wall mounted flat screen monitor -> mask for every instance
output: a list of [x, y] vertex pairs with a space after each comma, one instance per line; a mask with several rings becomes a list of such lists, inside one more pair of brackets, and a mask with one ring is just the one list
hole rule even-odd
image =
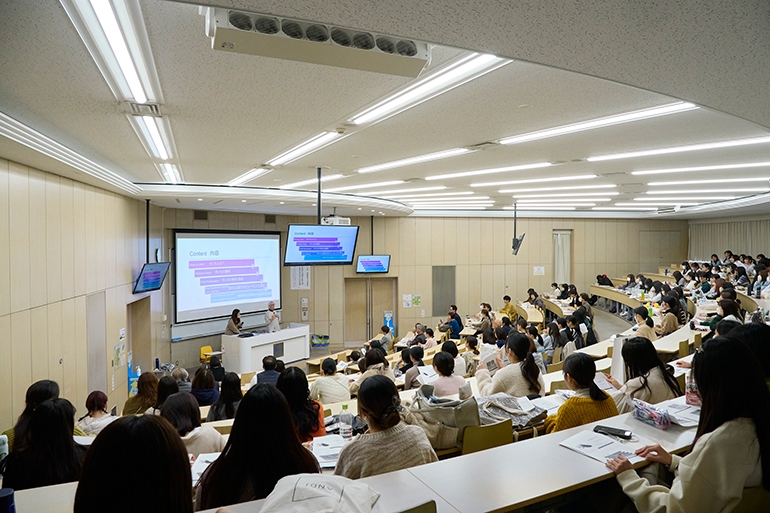
[[352, 264], [357, 240], [358, 226], [320, 225], [288, 225], [287, 244], [285, 254], [284, 265], [293, 266]]
[[170, 266], [170, 262], [162, 262], [160, 263], [150, 263], [144, 264], [142, 269], [136, 282], [133, 289], [133, 293], [137, 294], [146, 292], [160, 290], [168, 272]]
[[390, 255], [368, 255], [364, 256], [358, 255], [356, 272], [361, 274], [376, 273], [386, 273], [389, 271], [390, 259]]

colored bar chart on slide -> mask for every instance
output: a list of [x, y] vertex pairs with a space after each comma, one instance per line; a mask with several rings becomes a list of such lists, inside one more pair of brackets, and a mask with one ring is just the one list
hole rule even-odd
[[352, 226], [307, 226], [291, 225], [288, 238], [285, 263], [289, 265], [338, 264], [352, 263], [352, 258], [355, 248], [358, 227]]
[[386, 273], [389, 271], [390, 255], [369, 255], [367, 256], [359, 256], [358, 259], [356, 272], [361, 274], [372, 273]]

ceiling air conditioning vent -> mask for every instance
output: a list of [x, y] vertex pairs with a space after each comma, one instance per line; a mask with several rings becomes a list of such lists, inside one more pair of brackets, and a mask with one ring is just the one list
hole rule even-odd
[[657, 213], [658, 215], [663, 214], [672, 214], [676, 212], [678, 212], [678, 208], [674, 207], [667, 207], [665, 208], [659, 208], [657, 209]]
[[129, 102], [124, 106], [124, 110], [128, 114], [139, 116], [153, 116], [157, 117], [161, 116], [160, 107], [158, 104], [143, 104]]
[[409, 40], [387, 35], [359, 31], [288, 18], [282, 18], [255, 13], [217, 8], [205, 8], [204, 12], [206, 19], [206, 33], [211, 39], [213, 49], [217, 50], [304, 62], [416, 78], [430, 61], [430, 48], [427, 43]]

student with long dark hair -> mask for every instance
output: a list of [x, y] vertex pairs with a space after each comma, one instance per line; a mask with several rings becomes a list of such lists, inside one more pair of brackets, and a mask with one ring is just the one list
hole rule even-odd
[[118, 418], [107, 411], [108, 405], [108, 397], [103, 391], [92, 391], [87, 398], [85, 405], [88, 413], [82, 417], [77, 422], [77, 426], [81, 428], [86, 434], [95, 436], [99, 434], [103, 428]]
[[216, 382], [213, 374], [207, 367], [200, 367], [196, 373], [192, 381], [191, 392], [192, 396], [197, 400], [199, 406], [208, 406], [214, 404], [218, 399], [220, 394], [216, 386]]
[[[37, 406], [46, 400], [58, 398], [60, 390], [59, 386], [56, 382], [49, 380], [41, 380], [34, 383], [27, 389], [25, 397], [25, 408], [19, 417], [15, 426], [1, 434], [8, 436], [8, 446], [10, 451], [24, 448], [27, 444], [29, 437], [29, 425], [32, 414]], [[73, 434], [79, 436], [87, 435], [76, 425], [73, 429]]]
[[176, 430], [187, 448], [187, 452], [197, 456], [202, 453], [220, 452], [224, 448], [225, 441], [221, 434], [213, 428], [208, 426], [201, 426], [200, 411], [196, 401], [189, 393], [179, 392], [168, 397], [164, 404], [160, 416], [169, 421]]
[[211, 406], [206, 419], [207, 422], [234, 418], [243, 395], [239, 376], [235, 372], [230, 372], [224, 375], [222, 382], [220, 395], [215, 403]]
[[137, 383], [138, 391], [136, 395], [128, 398], [124, 404], [122, 412], [122, 416], [139, 414], [143, 413], [149, 408], [153, 407], [157, 403], [158, 379], [153, 372], [146, 371], [139, 376]]
[[228, 320], [227, 327], [226, 325], [225, 335], [236, 335], [240, 334], [240, 330], [243, 326], [243, 322], [241, 321], [240, 310], [238, 309], [234, 309], [231, 314], [231, 316]]
[[307, 377], [303, 371], [297, 367], [289, 367], [279, 376], [276, 386], [284, 395], [289, 405], [299, 437], [302, 442], [309, 442], [315, 437], [326, 435], [322, 403], [310, 399]]
[[658, 337], [654, 329], [654, 321], [649, 317], [649, 313], [647, 308], [643, 306], [639, 306], [633, 310], [634, 316], [637, 323], [635, 334], [638, 337], [642, 337], [652, 341], [657, 340]]
[[[74, 513], [134, 513], [138, 510], [148, 513], [189, 513], [193, 512], [190, 467], [187, 450], [172, 426], [165, 420], [157, 416], [144, 415], [123, 417], [106, 427], [93, 442], [86, 456], [74, 501]], [[116, 500], [116, 483], [130, 483], [131, 488], [136, 491], [136, 501], [123, 497]]]
[[161, 408], [166, 399], [173, 394], [179, 392], [179, 386], [176, 380], [170, 376], [165, 376], [159, 379], [157, 390], [157, 397], [155, 405], [147, 409], [144, 413], [149, 414], [160, 415]]
[[544, 346], [546, 348], [550, 347], [550, 350], [546, 349], [546, 352], [548, 363], [559, 363], [554, 361], [554, 352], [556, 348], [563, 348], [566, 343], [559, 330], [558, 325], [554, 322], [546, 324], [545, 336], [543, 336]]
[[615, 403], [610, 397], [595, 384], [596, 367], [593, 359], [585, 353], [574, 353], [565, 360], [563, 370], [565, 381], [570, 390], [575, 391], [575, 395], [562, 404], [557, 413], [547, 417], [545, 421], [546, 432], [549, 433], [571, 428], [617, 415], [618, 413]]
[[479, 365], [476, 372], [480, 394], [485, 397], [501, 391], [513, 396], [521, 397], [533, 394], [544, 396], [546, 392], [544, 379], [530, 349], [530, 340], [526, 335], [519, 333], [512, 333], [507, 340], [505, 348], [505, 355], [510, 364], [505, 366], [501, 358], [497, 358], [497, 370], [493, 377], [484, 365]]
[[638, 476], [627, 459], [620, 457], [608, 462], [607, 466], [616, 473], [619, 483], [641, 513], [656, 511], [730, 511], [740, 502], [746, 488], [761, 486], [770, 492], [770, 395], [760, 368], [748, 347], [741, 342], [724, 337], [716, 337], [703, 345], [694, 356], [692, 370], [702, 401], [699, 423], [693, 447], [685, 457], [671, 455], [659, 445], [646, 446], [636, 451], [639, 456], [666, 466], [676, 474], [670, 487], [651, 485], [644, 479]]
[[582, 345], [582, 337], [579, 331], [571, 328], [565, 318], [557, 318], [556, 323], [559, 329], [560, 334], [565, 342], [562, 351], [562, 360], [578, 349], [578, 341], [579, 339]]
[[242, 400], [226, 445], [219, 457], [203, 474], [196, 489], [195, 510], [210, 509], [232, 504], [265, 498], [273, 489], [278, 480], [286, 476], [302, 473], [319, 473], [320, 469], [314, 455], [302, 446], [285, 396], [276, 387], [263, 383], [258, 383], [245, 394]]
[[341, 450], [334, 474], [356, 479], [391, 472], [437, 461], [437, 457], [423, 429], [401, 422], [399, 394], [394, 383], [384, 376], [374, 376], [362, 384], [358, 398], [358, 408], [359, 414], [369, 427], [368, 432], [358, 436]]
[[625, 342], [622, 349], [622, 356], [624, 361], [627, 381], [623, 385], [607, 374], [607, 380], [621, 393], [614, 397], [619, 413], [625, 413], [633, 410], [633, 404], [632, 399], [638, 399], [651, 404], [655, 404], [681, 396], [682, 392], [675, 378], [667, 371], [665, 366], [658, 356], [655, 347], [649, 339], [641, 337], [633, 337]]
[[16, 447], [0, 464], [0, 471], [3, 475], [3, 487], [21, 490], [70, 482], [78, 480], [87, 449], [74, 442], [73, 436], [75, 408], [67, 399], [55, 398], [41, 402], [34, 410], [29, 421], [29, 438], [25, 447], [21, 448]]

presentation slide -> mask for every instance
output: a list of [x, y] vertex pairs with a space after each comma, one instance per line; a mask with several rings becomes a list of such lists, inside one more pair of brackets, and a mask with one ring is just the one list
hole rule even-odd
[[285, 265], [313, 265], [352, 264], [357, 238], [358, 226], [306, 225], [289, 225], [285, 257]]
[[267, 310], [269, 301], [274, 301], [277, 309], [281, 309], [280, 264], [280, 234], [276, 232], [265, 233], [247, 232], [197, 232], [175, 231], [176, 322], [180, 323], [213, 318], [230, 316], [233, 309], [238, 308], [242, 314]]
[[389, 271], [390, 255], [369, 255], [365, 256], [358, 256], [356, 273], [386, 273]]
[[160, 263], [148, 263], [144, 265], [136, 282], [133, 291], [134, 294], [158, 290], [160, 289], [167, 274], [170, 264], [169, 262], [162, 262]]

